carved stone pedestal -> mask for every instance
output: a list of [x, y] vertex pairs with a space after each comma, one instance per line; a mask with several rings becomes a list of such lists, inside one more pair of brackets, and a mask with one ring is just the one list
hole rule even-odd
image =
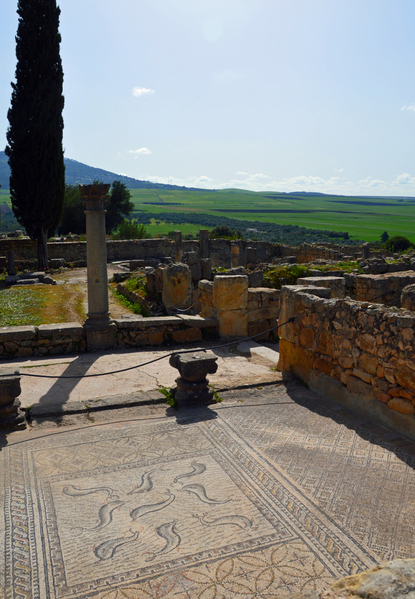
[[16, 398], [21, 394], [20, 377], [19, 371], [14, 368], [4, 368], [0, 370], [0, 428], [12, 430], [21, 429], [26, 427], [25, 413], [20, 408], [21, 402]]
[[206, 404], [212, 402], [213, 398], [213, 392], [209, 389], [208, 384], [207, 374], [213, 374], [217, 371], [216, 356], [210, 351], [196, 351], [188, 354], [173, 354], [170, 358], [170, 365], [179, 370], [181, 376], [176, 379], [177, 387], [175, 391], [175, 398], [179, 405], [189, 405]]

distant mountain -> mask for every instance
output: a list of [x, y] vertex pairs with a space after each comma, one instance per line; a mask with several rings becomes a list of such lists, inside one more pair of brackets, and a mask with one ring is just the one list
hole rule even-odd
[[[127, 188], [132, 189], [146, 188], [151, 189], [158, 189], [173, 190], [188, 189], [199, 190], [196, 188], [189, 188], [172, 185], [162, 184], [139, 180], [107, 171], [99, 168], [92, 167], [72, 159], [65, 158], [65, 179], [67, 184], [87, 184], [91, 183], [95, 180], [99, 180], [105, 183], [113, 183], [113, 181], [120, 181], [125, 184]], [[0, 152], [0, 184], [3, 189], [8, 189], [10, 172], [5, 152]], [[206, 190], [199, 189], [202, 191], [210, 191]]]

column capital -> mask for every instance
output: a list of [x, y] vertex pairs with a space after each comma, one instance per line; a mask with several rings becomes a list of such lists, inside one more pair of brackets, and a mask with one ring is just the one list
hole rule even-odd
[[79, 185], [80, 194], [82, 199], [86, 202], [86, 206], [87, 210], [96, 211], [103, 210], [103, 203], [106, 196], [110, 188], [110, 184], [90, 184], [88, 185]]

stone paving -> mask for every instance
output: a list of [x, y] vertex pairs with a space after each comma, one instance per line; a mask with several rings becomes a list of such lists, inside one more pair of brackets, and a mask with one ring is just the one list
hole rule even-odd
[[1, 471], [4, 476], [5, 550], [5, 598], [145, 599], [256, 597], [266, 599], [286, 596], [293, 592], [324, 589], [335, 579], [367, 569], [388, 558], [414, 556], [412, 525], [415, 506], [414, 443], [323, 399], [295, 382], [282, 385], [225, 392], [223, 403], [206, 408], [173, 411], [160, 405], [149, 419], [140, 408], [128, 420], [84, 426], [29, 430], [2, 437]]

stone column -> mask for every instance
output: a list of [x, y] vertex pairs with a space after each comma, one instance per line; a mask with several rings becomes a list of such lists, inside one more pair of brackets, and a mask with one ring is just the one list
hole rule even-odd
[[245, 263], [247, 268], [248, 266], [249, 265], [254, 266], [257, 262], [257, 252], [256, 248], [251, 247], [247, 247], [245, 251]]
[[370, 255], [370, 243], [366, 242], [362, 244], [362, 259], [365, 260], [369, 259]]
[[231, 268], [235, 268], [239, 266], [239, 246], [235, 245], [231, 245]]
[[199, 236], [200, 242], [199, 240], [200, 250], [200, 258], [202, 259], [206, 259], [210, 258], [210, 247], [209, 230], [200, 230], [199, 232]]
[[104, 200], [110, 186], [109, 184], [79, 185], [81, 196], [86, 204], [87, 267], [88, 311], [85, 327], [87, 336], [87, 350], [92, 351], [109, 348], [115, 345], [115, 338], [116, 326], [109, 316], [107, 263], [105, 216], [106, 212], [103, 207]]
[[26, 424], [25, 416], [24, 412], [20, 409], [21, 402], [16, 398], [21, 394], [20, 377], [19, 370], [14, 368], [2, 368], [0, 371], [0, 428], [12, 430], [25, 428]]
[[183, 256], [182, 234], [182, 232], [181, 231], [175, 231], [175, 263], [182, 262]]

